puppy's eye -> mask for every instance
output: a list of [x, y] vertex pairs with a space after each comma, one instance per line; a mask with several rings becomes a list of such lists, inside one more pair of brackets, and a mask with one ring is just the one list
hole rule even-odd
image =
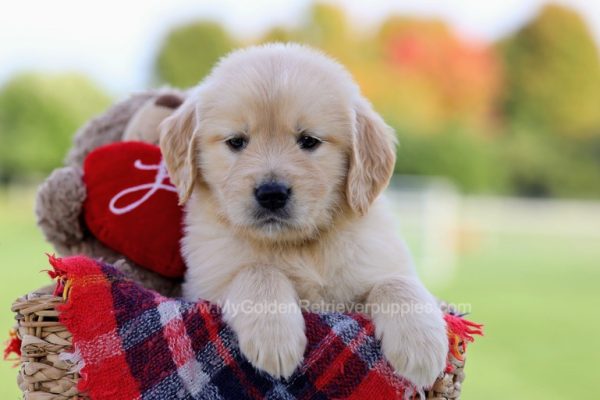
[[320, 139], [306, 134], [300, 136], [297, 142], [301, 149], [311, 151], [311, 150], [315, 150], [322, 142]]
[[240, 151], [247, 146], [248, 141], [246, 137], [240, 136], [236, 136], [229, 139], [225, 142], [229, 148], [233, 151], [237, 152]]

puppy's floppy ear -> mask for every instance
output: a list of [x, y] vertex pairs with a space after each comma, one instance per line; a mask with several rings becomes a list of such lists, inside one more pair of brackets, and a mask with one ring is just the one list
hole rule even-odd
[[361, 215], [365, 214], [371, 204], [386, 186], [391, 178], [395, 162], [395, 155], [396, 137], [394, 132], [373, 109], [370, 103], [362, 97], [355, 106], [355, 121], [353, 131], [353, 137], [347, 179], [346, 195], [348, 203], [352, 210]]
[[160, 144], [161, 152], [172, 182], [177, 188], [179, 196], [179, 203], [183, 204], [188, 200], [199, 177], [196, 162], [197, 153], [195, 133], [197, 129], [197, 119], [194, 101], [190, 100], [185, 102], [170, 116], [161, 123]]

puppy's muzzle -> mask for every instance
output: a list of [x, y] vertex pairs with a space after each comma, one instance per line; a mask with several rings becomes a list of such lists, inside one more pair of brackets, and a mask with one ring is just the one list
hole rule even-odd
[[271, 211], [279, 210], [286, 206], [287, 203], [291, 194], [291, 188], [283, 183], [275, 182], [268, 182], [262, 184], [255, 189], [255, 197], [259, 205], [264, 209]]

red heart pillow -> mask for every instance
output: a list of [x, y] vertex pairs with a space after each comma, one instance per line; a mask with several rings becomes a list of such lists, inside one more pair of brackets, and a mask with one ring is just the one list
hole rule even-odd
[[180, 242], [182, 235], [182, 209], [179, 205], [176, 189], [169, 180], [159, 147], [141, 142], [118, 142], [97, 148], [88, 155], [84, 162], [84, 180], [87, 190], [87, 197], [83, 206], [85, 221], [90, 231], [106, 246], [122, 254], [143, 267], [167, 277], [182, 277], [185, 270], [185, 266], [180, 251]]

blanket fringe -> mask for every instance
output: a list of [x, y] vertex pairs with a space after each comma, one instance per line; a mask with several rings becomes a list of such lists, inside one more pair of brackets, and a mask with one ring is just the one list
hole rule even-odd
[[45, 270], [48, 274], [50, 278], [56, 282], [56, 286], [53, 292], [53, 296], [62, 296], [65, 301], [68, 295], [69, 290], [71, 285], [71, 280], [67, 278], [67, 274], [65, 270], [60, 267], [60, 258], [58, 258], [53, 254], [46, 253], [50, 263], [53, 268], [52, 270]]
[[[9, 332], [9, 339], [5, 343], [5, 348], [3, 354], [3, 359], [6, 361], [14, 361], [18, 362], [20, 360], [21, 352], [21, 344], [22, 342], [20, 338], [19, 338], [15, 329], [11, 329]], [[16, 355], [16, 357], [11, 357], [12, 353]]]
[[59, 354], [59, 359], [73, 365], [69, 372], [81, 373], [81, 370], [85, 367], [85, 363], [83, 358], [81, 354], [76, 347], [73, 352], [64, 352]]
[[[474, 338], [473, 335], [483, 336], [483, 324], [479, 324], [468, 320], [459, 315], [453, 314], [445, 314], [444, 316], [447, 326], [449, 342], [449, 348], [450, 352], [457, 360], [464, 361], [464, 354], [466, 350], [466, 346], [467, 342], [473, 342]], [[448, 363], [449, 369], [452, 366]]]

